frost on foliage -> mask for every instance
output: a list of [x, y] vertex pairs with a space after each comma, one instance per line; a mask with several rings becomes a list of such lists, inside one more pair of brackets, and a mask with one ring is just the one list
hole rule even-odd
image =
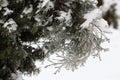
[[96, 20], [100, 19], [102, 16], [102, 12], [98, 9], [96, 9], [84, 15], [84, 18], [87, 20], [81, 25], [79, 25], [83, 28], [84, 27], [89, 27], [90, 24]]
[[12, 75], [12, 80], [23, 80], [22, 75], [23, 74], [19, 71], [16, 72], [18, 73], [14, 73], [10, 74]]
[[55, 18], [57, 19], [61, 22], [63, 22], [68, 26], [70, 26], [72, 17], [71, 15], [71, 11], [70, 9], [67, 13], [63, 11], [61, 11], [59, 12], [60, 16], [58, 17]]
[[31, 4], [28, 8], [27, 6], [23, 11], [24, 14], [27, 14], [32, 12], [33, 8], [33, 6]]
[[[108, 40], [105, 35], [104, 35], [106, 31], [103, 30], [106, 30], [102, 27], [108, 28], [107, 22], [103, 19], [101, 18], [102, 16], [102, 12], [98, 9], [94, 7], [91, 8], [94, 10], [88, 9], [88, 11], [86, 5], [83, 6], [86, 8], [85, 12], [80, 10], [80, 13], [78, 10], [78, 14], [84, 18], [85, 19], [87, 19], [82, 24], [78, 24], [80, 23], [74, 25], [74, 19], [72, 15], [74, 14], [74, 11], [71, 9], [67, 10], [67, 12], [65, 11], [58, 11], [59, 16], [56, 17], [57, 21], [58, 19], [58, 23], [51, 27], [54, 27], [52, 31], [48, 32], [50, 34], [46, 36], [46, 40], [47, 39], [49, 40], [43, 44], [43, 47], [47, 49], [48, 52], [47, 53], [48, 55], [53, 53], [56, 54], [57, 59], [49, 58], [49, 61], [53, 64], [51, 64], [45, 67], [47, 67], [53, 65], [54, 65], [56, 69], [57, 67], [57, 71], [55, 73], [59, 72], [62, 67], [64, 67], [73, 71], [78, 68], [79, 65], [83, 65], [87, 59], [90, 55], [99, 57], [100, 59], [100, 53], [101, 51], [105, 51], [108, 49], [104, 49], [101, 45], [104, 41], [108, 41]], [[85, 3], [90, 5], [93, 1], [91, 2], [92, 1]], [[66, 23], [70, 21], [71, 24], [69, 25]], [[83, 3], [85, 2], [87, 0], [84, 0]], [[80, 15], [81, 13], [82, 15]], [[102, 25], [101, 23], [102, 21]], [[83, 13], [84, 12], [84, 15]], [[58, 53], [59, 52], [61, 53]]]
[[4, 16], [8, 15], [9, 14], [13, 13], [13, 11], [8, 9], [9, 8], [4, 8], [5, 11]]
[[7, 28], [10, 33], [16, 31], [17, 27], [17, 26], [16, 22], [12, 19], [10, 19], [2, 26], [5, 28]]
[[[78, 68], [79, 65], [83, 65], [87, 59], [90, 55], [99, 57], [100, 55], [99, 56], [100, 51], [104, 51], [107, 50], [101, 47], [101, 43], [107, 40], [109, 40], [105, 37], [104, 32], [102, 27], [107, 27], [107, 23], [101, 17], [101, 11], [98, 9], [96, 9], [96, 0], [38, 0], [40, 1], [36, 7], [38, 8], [36, 8], [31, 4], [30, 4], [24, 8], [23, 9], [21, 15], [20, 13], [21, 18], [20, 16], [21, 23], [25, 22], [22, 26], [23, 28], [26, 27], [25, 30], [28, 30], [32, 37], [31, 36], [30, 38], [34, 37], [35, 33], [37, 34], [37, 32], [41, 32], [37, 38], [41, 37], [40, 38], [39, 40], [37, 39], [33, 40], [32, 39], [30, 43], [28, 40], [28, 43], [42, 47], [45, 51], [45, 55], [49, 60], [52, 64], [47, 66], [49, 66], [54, 65], [57, 70], [56, 72], [59, 72], [62, 67], [64, 67], [73, 71]], [[6, 21], [3, 27], [8, 29], [10, 33], [15, 31], [20, 28], [13, 19], [10, 19]], [[50, 56], [54, 54], [55, 56], [56, 54], [56, 59], [51, 58]], [[6, 13], [6, 15], [11, 14], [11, 11], [8, 9], [9, 13]], [[42, 42], [42, 45], [41, 46], [37, 44], [41, 44]], [[103, 22], [103, 25], [101, 25], [101, 22]], [[24, 40], [24, 34], [23, 36], [23, 42]], [[16, 22], [19, 23], [19, 22], [20, 21]], [[27, 44], [26, 41], [25, 44]], [[25, 37], [27, 37], [29, 38], [28, 36]], [[33, 24], [32, 22], [33, 20]]]
[[75, 37], [71, 40], [64, 43], [64, 47], [60, 42], [62, 42], [61, 40], [55, 41], [57, 42], [54, 42], [59, 44], [55, 44], [53, 42], [52, 46], [54, 45], [54, 49], [52, 49], [54, 53], [55, 51], [59, 52], [61, 53], [56, 53], [56, 57], [57, 57], [56, 59], [50, 58], [50, 60], [49, 60], [52, 64], [46, 66], [46, 67], [54, 65], [57, 69], [55, 73], [59, 72], [62, 67], [65, 67], [66, 69], [74, 71], [74, 70], [78, 68], [79, 65], [83, 65], [87, 59], [90, 55], [99, 57], [100, 59], [100, 51], [104, 51], [108, 50], [101, 47], [101, 43], [105, 41], [105, 40], [109, 40], [104, 36], [103, 32], [101, 32], [101, 30], [95, 26], [94, 27], [90, 26], [92, 28], [87, 29], [83, 29], [77, 34], [73, 36]]
[[0, 0], [0, 11], [1, 9], [1, 8], [7, 6], [8, 4], [7, 0]]
[[102, 17], [102, 11], [99, 9], [94, 9], [94, 10], [84, 15], [84, 18], [87, 20], [81, 25], [80, 26], [80, 27], [85, 28], [89, 27], [87, 28], [89, 28], [90, 25], [95, 26], [99, 28], [103, 31], [108, 32], [109, 31], [108, 28], [109, 27], [107, 21], [105, 21]]

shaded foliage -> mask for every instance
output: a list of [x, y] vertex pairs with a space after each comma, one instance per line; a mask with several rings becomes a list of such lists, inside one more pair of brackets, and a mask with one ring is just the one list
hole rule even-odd
[[103, 5], [104, 3], [104, 1], [102, 0], [97, 0], [98, 2], [97, 6], [99, 7]]
[[[29, 42], [38, 40], [39, 38], [42, 34], [42, 28], [36, 29], [38, 30], [33, 30], [35, 26], [36, 27], [38, 28], [39, 27], [35, 25], [36, 23], [36, 22], [33, 17], [29, 18], [28, 17], [29, 15], [27, 15], [23, 14], [23, 11], [25, 7], [29, 7], [29, 6], [31, 3], [34, 7], [33, 11], [30, 15], [33, 16], [35, 15], [35, 11], [37, 10], [37, 7], [39, 0], [25, 0], [21, 1], [17, 0], [7, 0], [9, 4], [1, 8], [0, 13], [0, 19], [2, 22], [0, 24], [0, 79], [5, 80], [11, 80], [11, 73], [16, 73], [17, 69], [18, 70], [24, 73], [25, 72], [29, 73], [29, 74], [38, 70], [35, 65], [34, 61], [38, 59], [39, 60], [43, 60], [45, 56], [44, 55], [44, 51], [40, 48], [35, 48], [31, 46], [27, 45], [23, 45], [23, 42]], [[17, 25], [17, 27], [16, 31], [10, 31], [7, 27], [3, 27], [11, 18]], [[7, 15], [4, 15], [6, 11], [6, 8], [13, 11], [13, 12]], [[22, 14], [25, 15], [24, 17], [21, 17]], [[7, 26], [12, 26], [10, 25], [9, 25]]]
[[[84, 19], [84, 14], [85, 14], [96, 8], [97, 8], [94, 2], [93, 1], [85, 0], [49, 0], [46, 4], [43, 2], [46, 0], [7, 0], [6, 5], [1, 5], [3, 4], [1, 1], [0, 5], [0, 79], [5, 80], [12, 80], [12, 76], [11, 73], [17, 73], [17, 71], [24, 73], [30, 74], [35, 72], [39, 72], [39, 69], [36, 67], [35, 62], [37, 60], [43, 61], [44, 59], [49, 58], [50, 55], [60, 52], [65, 53], [63, 56], [58, 56], [63, 58], [62, 63], [67, 69], [71, 69], [72, 70], [76, 69], [79, 65], [84, 63], [90, 55], [97, 56], [99, 56], [99, 52], [106, 49], [101, 47], [101, 43], [107, 40], [99, 26], [94, 23], [95, 18], [88, 26], [81, 26], [85, 21], [86, 23], [86, 19]], [[36, 47], [31, 44], [37, 45], [37, 47]], [[6, 0], [1, 0], [2, 2], [6, 1]], [[102, 3], [100, 1], [99, 7]], [[41, 42], [42, 46], [39, 46]]]
[[[112, 4], [106, 12], [103, 12], [103, 18], [107, 21], [109, 25], [112, 25], [114, 29], [118, 29], [118, 17], [116, 13], [116, 5], [118, 4], [115, 3], [113, 4]], [[97, 6], [99, 7], [104, 5], [104, 0], [97, 0], [98, 2]]]
[[116, 4], [112, 4], [105, 14], [103, 14], [103, 18], [107, 21], [109, 25], [113, 25], [113, 26], [116, 30], [118, 27], [118, 16], [116, 14], [116, 8], [115, 10]]

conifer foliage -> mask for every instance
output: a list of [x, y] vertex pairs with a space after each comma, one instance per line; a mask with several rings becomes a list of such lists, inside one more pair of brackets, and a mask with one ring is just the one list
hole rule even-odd
[[[99, 56], [100, 51], [105, 50], [103, 51], [107, 50], [101, 47], [101, 43], [107, 40], [108, 40], [104, 35], [104, 31], [102, 31], [101, 25], [98, 24], [101, 22], [106, 22], [101, 17], [100, 11], [101, 10], [97, 9], [97, 4], [95, 0], [0, 0], [0, 80], [13, 80], [12, 73], [17, 74], [18, 70], [19, 72], [31, 74], [40, 70], [36, 67], [34, 62], [37, 60], [44, 61], [42, 60], [47, 60], [53, 63], [47, 66], [54, 65], [57, 69], [56, 73], [57, 72], [63, 67], [67, 69], [73, 70], [77, 69], [78, 66], [84, 64], [84, 63], [90, 55], [97, 56]], [[50, 56], [52, 55], [56, 55], [56, 61], [51, 60]], [[94, 17], [90, 17], [89, 15], [94, 15]], [[107, 25], [106, 23], [105, 26]], [[102, 27], [104, 26], [103, 24]]]
[[[103, 13], [103, 18], [107, 21], [110, 26], [112, 25], [114, 29], [118, 29], [118, 25], [119, 27], [118, 22], [118, 15], [116, 13], [117, 10], [116, 9], [117, 3], [112, 3], [114, 4], [111, 4], [108, 10], [104, 12]], [[97, 6], [99, 7], [103, 6], [104, 6], [104, 1], [106, 0], [97, 0], [98, 2]], [[103, 8], [104, 8], [105, 7], [103, 7]]]

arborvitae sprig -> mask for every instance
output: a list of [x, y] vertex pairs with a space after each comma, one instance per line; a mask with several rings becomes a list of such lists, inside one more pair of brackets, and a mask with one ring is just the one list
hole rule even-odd
[[[12, 76], [11, 77], [11, 73], [17, 74], [18, 71], [21, 71], [22, 73], [26, 73], [30, 74], [40, 70], [36, 67], [34, 62], [37, 60], [41, 61], [45, 59], [49, 59], [52, 54], [55, 54], [63, 60], [56, 59], [59, 61], [52, 64], [53, 65], [60, 64], [59, 68], [58, 66], [58, 71], [63, 66], [67, 69], [75, 70], [80, 64], [83, 64], [90, 55], [99, 55], [99, 52], [105, 49], [101, 47], [101, 43], [107, 38], [103, 37], [103, 33], [99, 27], [101, 26], [98, 27], [92, 24], [97, 18], [96, 18], [88, 24], [93, 25], [91, 26], [84, 26], [87, 28], [82, 27], [81, 25], [87, 21], [87, 17], [85, 20], [84, 15], [85, 14], [89, 12], [93, 9], [97, 8], [95, 3], [93, 2], [95, 1], [87, 0], [48, 0], [46, 3], [46, 0], [1, 0], [0, 5], [0, 70], [0, 79], [7, 80], [11, 80]], [[58, 53], [61, 52], [61, 54]]]

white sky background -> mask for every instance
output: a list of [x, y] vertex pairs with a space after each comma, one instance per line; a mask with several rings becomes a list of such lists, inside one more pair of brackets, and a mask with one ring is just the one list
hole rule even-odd
[[[41, 69], [42, 71], [41, 70], [40, 74], [32, 76], [24, 76], [24, 79], [27, 80], [120, 80], [120, 28], [119, 30], [115, 30], [111, 29], [111, 31], [114, 33], [110, 34], [107, 34], [108, 38], [110, 38], [110, 43], [106, 43], [102, 45], [109, 48], [109, 51], [105, 52], [102, 52], [101, 55], [102, 61], [101, 61], [96, 57], [97, 58], [90, 57], [85, 64], [85, 66], [84, 67], [80, 67], [76, 70], [74, 72], [63, 69], [59, 73], [55, 75], [56, 74], [52, 74], [54, 73], [56, 69], [53, 67], [49, 67], [46, 69]], [[120, 16], [120, 5], [117, 7], [119, 8], [118, 13]], [[112, 0], [114, 1], [118, 1], [119, 5], [120, 4], [120, 0]], [[109, 0], [105, 0], [108, 1], [107, 4], [112, 2]], [[41, 64], [37, 63], [38, 66], [42, 66]]]

